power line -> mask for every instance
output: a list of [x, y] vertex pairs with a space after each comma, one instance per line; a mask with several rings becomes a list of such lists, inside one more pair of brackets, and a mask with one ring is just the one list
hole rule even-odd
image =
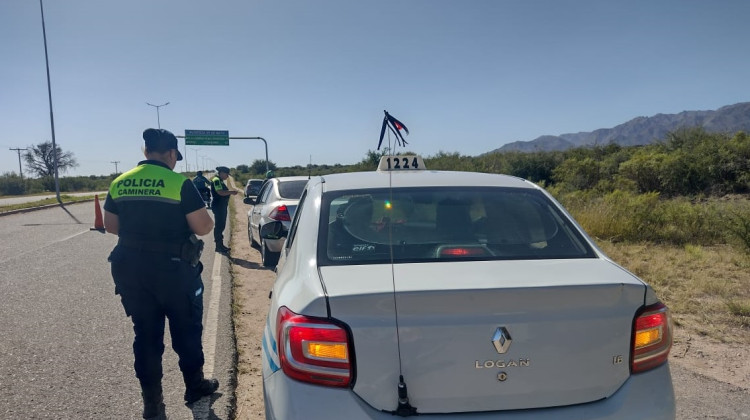
[[24, 150], [24, 151], [29, 149], [27, 148], [10, 148], [9, 150], [13, 151], [17, 151], [18, 155], [19, 167], [19, 174], [21, 178], [22, 180], [23, 178], [21, 163], [21, 160], [20, 151]]

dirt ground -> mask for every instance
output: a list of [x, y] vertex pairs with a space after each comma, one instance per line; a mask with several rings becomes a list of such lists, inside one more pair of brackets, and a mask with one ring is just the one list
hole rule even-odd
[[231, 228], [231, 269], [233, 280], [233, 302], [234, 322], [237, 351], [238, 375], [235, 396], [236, 404], [235, 419], [251, 419], [264, 418], [264, 407], [262, 393], [261, 342], [269, 300], [269, 295], [276, 273], [262, 266], [259, 251], [251, 247], [247, 233], [247, 212], [251, 207], [243, 203], [242, 195], [233, 196], [235, 213]]
[[684, 367], [691, 371], [718, 381], [736, 386], [750, 392], [750, 347], [746, 344], [735, 342], [723, 343], [711, 338], [691, 333], [682, 328], [676, 328], [674, 342], [670, 355], [670, 363]]
[[[259, 250], [250, 247], [247, 232], [247, 211], [251, 207], [243, 203], [241, 195], [233, 196], [235, 215], [232, 225], [232, 248], [231, 257], [233, 281], [234, 318], [238, 355], [238, 370], [235, 418], [239, 420], [260, 418], [264, 418], [264, 410], [262, 392], [261, 351], [261, 341], [270, 292], [276, 273], [261, 266]], [[723, 343], [705, 336], [690, 333], [686, 329], [676, 328], [670, 363], [684, 367], [693, 372], [750, 391], [750, 347], [740, 342]]]

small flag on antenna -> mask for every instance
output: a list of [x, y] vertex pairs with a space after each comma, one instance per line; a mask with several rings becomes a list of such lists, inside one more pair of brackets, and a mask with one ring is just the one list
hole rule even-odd
[[381, 129], [379, 141], [377, 150], [379, 150], [381, 146], [383, 138], [385, 133], [386, 127], [395, 135], [397, 144], [402, 147], [406, 145], [407, 143], [401, 133], [402, 129], [408, 136], [409, 132], [407, 127], [401, 122], [384, 110], [385, 115], [383, 121]]

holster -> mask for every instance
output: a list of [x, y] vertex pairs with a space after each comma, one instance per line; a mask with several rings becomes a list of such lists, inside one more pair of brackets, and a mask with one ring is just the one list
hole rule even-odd
[[204, 246], [204, 241], [198, 238], [195, 234], [191, 234], [187, 241], [182, 245], [181, 250], [181, 254], [180, 256], [182, 260], [187, 262], [194, 267], [198, 265]]

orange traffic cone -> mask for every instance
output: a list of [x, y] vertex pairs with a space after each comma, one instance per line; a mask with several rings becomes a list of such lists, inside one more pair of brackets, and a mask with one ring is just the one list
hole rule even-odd
[[98, 195], [95, 195], [95, 220], [94, 227], [90, 228], [90, 230], [96, 230], [101, 232], [105, 232], [105, 229], [103, 221], [102, 212], [100, 206]]

